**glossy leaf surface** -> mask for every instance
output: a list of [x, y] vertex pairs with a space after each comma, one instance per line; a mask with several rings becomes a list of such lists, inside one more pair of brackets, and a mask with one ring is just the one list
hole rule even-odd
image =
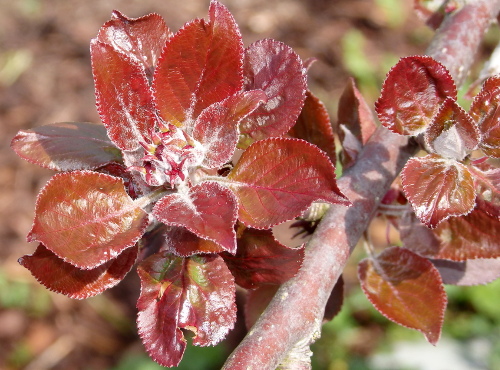
[[126, 192], [121, 179], [107, 175], [89, 171], [75, 171], [55, 175], [41, 191], [37, 199], [34, 224], [28, 236], [28, 241], [39, 241], [64, 261], [82, 269], [91, 269], [117, 257], [126, 249], [132, 246], [143, 234], [147, 217], [146, 213], [136, 205]]
[[222, 100], [239, 91], [242, 85], [242, 64], [243, 46], [239, 30], [232, 16], [226, 7], [215, 1], [211, 1], [209, 12], [209, 20], [197, 19], [187, 24], [170, 39], [163, 51], [155, 71], [154, 82], [155, 96], [161, 117], [167, 122], [184, 127], [189, 132], [194, 121], [201, 111], [214, 103]]
[[480, 258], [495, 258], [500, 257], [500, 221], [496, 218], [491, 216], [479, 209], [476, 209], [466, 216], [454, 217], [444, 221], [434, 230], [430, 230], [420, 223], [413, 217], [407, 214], [403, 219], [400, 229], [402, 241], [404, 246], [424, 257], [439, 259], [447, 259], [457, 261]]
[[313, 201], [322, 201], [334, 204], [350, 205], [337, 186], [335, 179], [334, 167], [326, 155], [316, 147], [304, 141], [296, 139], [273, 138], [255, 142], [244, 152], [239, 161], [227, 177], [230, 181], [228, 185], [235, 193], [239, 202], [239, 220], [249, 227], [264, 229], [299, 216]]
[[467, 167], [456, 161], [449, 159], [445, 159], [433, 153], [424, 157], [411, 158], [407, 163], [401, 174], [403, 187], [406, 196], [411, 203], [418, 218], [427, 226], [433, 228], [448, 217], [468, 214], [474, 208], [476, 195], [474, 187], [474, 181]]
[[425, 130], [437, 112], [441, 103], [447, 98], [456, 99], [457, 93], [452, 77], [444, 66], [430, 57], [426, 56], [412, 56], [401, 59], [390, 71], [384, 83], [381, 94], [376, 103], [376, 109], [380, 122], [387, 128], [396, 133], [406, 135], [417, 135]]
[[485, 82], [481, 91], [474, 99], [470, 109], [470, 113], [477, 123], [482, 136], [481, 140], [480, 147], [486, 155], [497, 158], [500, 158], [500, 77], [496, 76], [490, 78]]
[[203, 145], [204, 155], [202, 166], [208, 168], [217, 168], [229, 161], [234, 153], [239, 137], [238, 125], [241, 120], [257, 108], [262, 102], [266, 101], [266, 96], [262, 90], [255, 90], [236, 94], [219, 103], [214, 103], [202, 112], [194, 125], [193, 132], [193, 138], [198, 141]]
[[444, 284], [449, 284], [461, 286], [470, 286], [489, 283], [500, 277], [500, 258], [493, 259], [476, 259], [459, 262], [446, 260], [432, 260], [432, 262], [440, 272]]
[[138, 253], [138, 247], [132, 247], [125, 250], [117, 257], [103, 264], [92, 269], [84, 270], [78, 268], [69, 263], [65, 262], [48, 249], [40, 244], [32, 255], [26, 255], [19, 259], [19, 263], [28, 269], [35, 278], [49, 290], [66, 295], [71, 298], [82, 299], [97, 295], [119, 283], [131, 269], [136, 260]]
[[365, 294], [379, 312], [389, 319], [403, 326], [421, 331], [430, 343], [435, 345], [439, 339], [441, 331], [447, 301], [446, 296], [439, 272], [430, 261], [425, 258], [421, 257], [406, 249], [397, 247], [392, 247], [385, 250], [373, 260], [367, 259], [361, 261], [358, 267], [358, 275], [361, 282], [361, 286]]
[[92, 67], [94, 78], [98, 111], [112, 141], [120, 148], [124, 150], [133, 150], [139, 147], [139, 141], [147, 137], [156, 124], [155, 110], [150, 87], [145, 73], [142, 67], [127, 56], [117, 51], [111, 46], [93, 39], [91, 45]]
[[143, 68], [148, 76], [152, 77], [152, 73], [162, 50], [169, 37], [170, 32], [162, 17], [157, 14], [151, 14], [138, 18], [129, 18], [118, 11], [114, 10], [110, 21], [106, 22], [101, 28], [97, 37], [99, 41], [110, 45], [116, 50], [131, 58], [138, 63], [142, 64]]
[[158, 220], [168, 225], [184, 227], [193, 233], [200, 237], [217, 243], [227, 251], [233, 253], [236, 251], [236, 235], [234, 229], [234, 225], [236, 221], [237, 209], [237, 202], [232, 192], [226, 188], [214, 182], [205, 182], [193, 187], [186, 193], [180, 192], [167, 195], [158, 201], [153, 209], [153, 213]]
[[450, 99], [446, 99], [432, 122], [428, 127], [425, 133], [425, 142], [434, 152], [444, 157], [461, 161], [476, 148], [479, 143], [480, 137], [479, 131], [475, 123], [468, 113], [461, 108], [455, 100]]
[[235, 278], [236, 283], [241, 286], [248, 289], [253, 289], [266, 284], [281, 284], [288, 280], [296, 274], [301, 265], [304, 255], [304, 248], [293, 249], [285, 247], [275, 239], [271, 230], [259, 230], [247, 228], [238, 240], [238, 248], [236, 254], [223, 253], [222, 256]]
[[141, 281], [141, 294], [136, 306], [139, 311], [137, 321], [140, 335], [149, 355], [157, 362], [163, 366], [177, 366], [182, 357], [186, 344], [181, 328], [193, 331], [196, 335], [193, 339], [193, 344], [202, 346], [213, 345], [221, 341], [233, 326], [236, 319], [235, 292], [234, 279], [220, 256], [194, 256], [190, 258], [175, 257], [165, 252], [151, 256], [139, 266], [138, 271]]
[[327, 153], [332, 163], [336, 163], [335, 138], [329, 116], [325, 106], [319, 99], [308, 90], [306, 93], [306, 98], [300, 114], [295, 125], [291, 129], [288, 133], [291, 136], [300, 139], [302, 139], [314, 144]]
[[121, 152], [109, 139], [104, 126], [90, 123], [78, 123], [58, 123], [42, 126], [29, 130], [21, 130], [12, 140], [11, 147], [20, 157], [34, 164], [57, 171], [64, 171], [94, 169], [109, 163], [121, 161]]
[[299, 56], [288, 46], [275, 40], [268, 39], [258, 41], [247, 48], [245, 52], [244, 77], [244, 90], [260, 89], [266, 92], [267, 102], [260, 107], [242, 122], [240, 127], [243, 138], [240, 143], [245, 147], [254, 140], [258, 140], [271, 137], [280, 136], [288, 132], [295, 123], [301, 111], [305, 99], [306, 83], [305, 70]]
[[[357, 88], [354, 79], [350, 78], [339, 100], [338, 119], [338, 124], [346, 126], [362, 144], [366, 143], [377, 127], [374, 115], [368, 104]], [[339, 135], [343, 135], [340, 131]]]

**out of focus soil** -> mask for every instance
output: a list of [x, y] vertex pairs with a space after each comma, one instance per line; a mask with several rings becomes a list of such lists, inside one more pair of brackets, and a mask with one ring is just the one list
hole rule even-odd
[[[28, 272], [18, 265], [17, 260], [21, 255], [33, 253], [35, 246], [24, 241], [31, 226], [36, 194], [53, 173], [20, 160], [10, 149], [8, 144], [18, 130], [60, 121], [100, 121], [96, 112], [88, 43], [115, 8], [134, 18], [154, 11], [163, 16], [172, 30], [180, 28], [183, 23], [195, 17], [205, 17], [208, 6], [208, 0], [0, 0], [0, 301], [0, 369], [108, 369], [115, 366], [126, 352], [141, 351], [135, 328], [134, 300], [138, 294], [137, 280], [133, 271], [123, 286], [101, 296], [85, 301], [76, 301], [42, 290]], [[375, 82], [381, 84], [388, 58], [423, 53], [431, 33], [411, 11], [412, 1], [330, 0], [221, 0], [233, 13], [240, 26], [246, 46], [256, 40], [269, 37], [282, 41], [293, 47], [304, 60], [313, 56], [318, 60], [309, 71], [310, 88], [325, 101], [333, 118], [337, 101], [351, 71], [356, 70], [356, 62], [348, 57], [357, 52], [365, 58], [359, 62], [366, 64], [375, 74]], [[347, 45], [351, 55], [346, 52], [346, 35], [356, 35], [359, 45]], [[380, 4], [394, 4], [401, 8], [395, 17], [392, 10]], [[372, 103], [374, 96], [367, 96]]]

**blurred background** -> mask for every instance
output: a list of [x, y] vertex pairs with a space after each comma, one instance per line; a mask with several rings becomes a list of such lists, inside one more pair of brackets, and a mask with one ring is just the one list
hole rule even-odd
[[[88, 43], [115, 8], [133, 18], [155, 11], [164, 17], [171, 30], [175, 31], [193, 17], [206, 17], [209, 0], [0, 0], [0, 360], [0, 369], [116, 369], [159, 369], [144, 352], [135, 328], [135, 304], [139, 291], [138, 277], [133, 271], [122, 284], [99, 296], [83, 301], [76, 301], [45, 290], [17, 262], [18, 257], [34, 252], [35, 246], [24, 241], [31, 226], [36, 194], [52, 174], [16, 157], [9, 147], [10, 140], [19, 130], [54, 122], [69, 121], [100, 122], [96, 111]], [[221, 0], [233, 14], [241, 29], [245, 46], [261, 38], [274, 38], [292, 46], [303, 59], [314, 57], [318, 60], [309, 71], [310, 89], [325, 102], [333, 121], [336, 117], [337, 101], [350, 75], [354, 77], [370, 105], [374, 103], [386, 73], [399, 57], [423, 53], [433, 34], [413, 12], [411, 0]], [[346, 298], [343, 310], [336, 319], [324, 326], [322, 337], [314, 346], [314, 369], [500, 369], [500, 283], [468, 288], [449, 287], [450, 303], [446, 316], [443, 338], [436, 349], [426, 342], [421, 334], [396, 326], [377, 313], [360, 291], [356, 276], [356, 261], [364, 256], [360, 247], [345, 272]], [[219, 369], [234, 342], [211, 348], [189, 347], [180, 368], [185, 369]], [[498, 28], [493, 28], [486, 37], [479, 59], [485, 60], [499, 38]], [[376, 223], [372, 227], [374, 243], [386, 244], [384, 224]], [[435, 360], [430, 364], [420, 363], [427, 357]], [[440, 356], [445, 359], [444, 367], [438, 366]]]

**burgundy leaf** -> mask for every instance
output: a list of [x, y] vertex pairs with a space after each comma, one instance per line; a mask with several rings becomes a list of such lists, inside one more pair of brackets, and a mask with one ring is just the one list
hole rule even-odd
[[235, 253], [236, 249], [236, 235], [234, 229], [234, 225], [236, 221], [237, 209], [237, 202], [233, 193], [228, 189], [214, 182], [207, 181], [193, 187], [188, 190], [180, 190], [176, 193], [167, 195], [158, 201], [153, 209], [153, 213], [157, 219], [167, 225], [178, 226], [184, 227], [193, 233], [202, 238], [213, 241], [230, 253]]
[[455, 261], [461, 261], [480, 258], [496, 258], [500, 257], [500, 221], [496, 218], [490, 216], [477, 207], [473, 212], [465, 216], [451, 218], [443, 222], [434, 230], [430, 230], [420, 223], [414, 216], [408, 215], [404, 216], [400, 226], [401, 238], [405, 247], [415, 252], [424, 257], [439, 259], [447, 259]]
[[[338, 124], [346, 126], [362, 144], [366, 143], [377, 127], [374, 115], [364, 98], [356, 87], [354, 79], [350, 78], [348, 83], [341, 96], [339, 101], [338, 116]], [[343, 141], [343, 131], [337, 131], [342, 141]]]
[[433, 152], [445, 157], [461, 161], [476, 148], [479, 143], [480, 137], [479, 131], [475, 123], [468, 113], [461, 108], [455, 100], [447, 98], [443, 104], [434, 119], [428, 127], [425, 133], [425, 140], [426, 144]]
[[418, 218], [429, 227], [434, 228], [442, 221], [452, 216], [459, 216], [467, 214], [474, 208], [476, 195], [474, 187], [474, 181], [467, 167], [452, 159], [446, 159], [434, 154], [423, 157], [410, 158], [401, 173], [403, 188], [406, 196], [411, 203]]
[[352, 166], [356, 161], [359, 154], [363, 150], [363, 145], [361, 141], [350, 130], [347, 125], [340, 124], [338, 131], [340, 137], [342, 142], [342, 149], [340, 153], [340, 159], [344, 170]]
[[389, 319], [403, 326], [417, 330], [423, 333], [428, 341], [434, 345], [438, 342], [440, 335], [444, 317], [444, 313], [447, 303], [446, 295], [439, 272], [430, 261], [406, 249], [397, 247], [392, 247], [385, 250], [377, 257], [361, 261], [358, 267], [358, 274], [364, 293], [379, 312]]
[[220, 256], [194, 256], [190, 258], [175, 257], [164, 252], [151, 256], [139, 266], [138, 271], [141, 281], [141, 294], [136, 306], [139, 310], [137, 322], [140, 336], [150, 356], [162, 366], [177, 366], [181, 360], [186, 344], [183, 333], [180, 329], [187, 329], [195, 333], [193, 344], [202, 346], [218, 344], [233, 326], [236, 319], [235, 290], [234, 280]]
[[183, 127], [190, 133], [191, 126], [202, 110], [214, 103], [222, 100], [239, 91], [242, 86], [242, 64], [243, 46], [239, 30], [232, 16], [227, 9], [217, 1], [211, 1], [209, 11], [209, 21], [197, 19], [187, 24], [170, 39], [163, 51], [156, 70], [153, 83], [156, 99], [161, 117], [167, 122]]
[[240, 143], [242, 148], [246, 147], [253, 141], [270, 137], [281, 136], [289, 131], [298, 118], [304, 103], [306, 88], [306, 81], [305, 70], [299, 56], [288, 46], [275, 40], [268, 39], [258, 41], [247, 48], [245, 52], [244, 77], [244, 90], [264, 89], [268, 99], [267, 103], [262, 105], [244, 120], [240, 126], [243, 137]]
[[121, 179], [107, 175], [89, 171], [75, 171], [55, 175], [41, 191], [37, 198], [34, 224], [28, 236], [28, 241], [39, 241], [64, 261], [82, 269], [92, 269], [118, 256], [126, 249], [133, 246], [143, 234], [146, 225], [147, 215], [129, 196], [125, 190]]
[[473, 162], [468, 167], [474, 177], [474, 181], [477, 194], [476, 203], [478, 208], [480, 208], [491, 216], [500, 219], [500, 168], [495, 167], [489, 163], [489, 160], [481, 159]]
[[234, 153], [239, 137], [238, 125], [241, 120], [257, 108], [262, 102], [266, 101], [266, 96], [263, 91], [259, 90], [238, 93], [221, 102], [214, 103], [202, 112], [195, 122], [192, 135], [194, 139], [198, 141], [203, 145], [204, 155], [204, 159], [202, 165], [207, 168], [218, 168], [231, 159]]
[[381, 95], [376, 103], [376, 109], [380, 122], [387, 128], [396, 133], [406, 135], [417, 135], [425, 130], [437, 112], [441, 103], [447, 98], [456, 99], [457, 94], [456, 87], [450, 74], [444, 66], [430, 57], [426, 56], [412, 56], [401, 59], [390, 71], [384, 83]]
[[110, 21], [106, 22], [101, 28], [97, 37], [98, 41], [111, 45], [115, 50], [124, 54], [138, 63], [142, 64], [144, 70], [148, 76], [152, 77], [152, 73], [162, 50], [171, 34], [162, 17], [157, 14], [151, 14], [138, 18], [129, 18], [118, 11], [114, 10]]
[[329, 116], [325, 106], [321, 101], [308, 90], [306, 93], [306, 98], [300, 114], [295, 125], [290, 130], [288, 134], [293, 137], [305, 140], [317, 146], [325, 152], [327, 153], [332, 163], [336, 163], [335, 138]]
[[130, 270], [137, 258], [138, 252], [138, 247], [128, 248], [115, 258], [93, 269], [83, 270], [76, 267], [69, 263], [65, 262], [41, 244], [37, 248], [34, 254], [25, 256], [19, 259], [19, 263], [28, 269], [35, 278], [48, 289], [55, 292], [65, 294], [71, 298], [82, 299], [97, 295], [119, 283]]
[[111, 46], [94, 39], [91, 43], [92, 66], [95, 85], [98, 110], [102, 121], [108, 131], [108, 135], [117, 146], [124, 150], [134, 150], [140, 146], [139, 141], [144, 141], [156, 125], [156, 117], [152, 94], [145, 72], [140, 65], [125, 55], [117, 51]]
[[243, 153], [239, 161], [226, 178], [230, 181], [226, 184], [234, 191], [239, 201], [239, 220], [248, 226], [261, 229], [267, 229], [277, 224], [297, 217], [309, 207], [313, 201], [322, 201], [334, 204], [351, 205], [336, 185], [334, 167], [326, 155], [315, 146], [304, 141], [296, 139], [272, 138], [255, 142]]
[[133, 176], [133, 172], [127, 171], [127, 167], [121, 164], [115, 163], [111, 163], [97, 169], [94, 171], [106, 174], [116, 177], [120, 177], [124, 182], [124, 186], [128, 194], [132, 199], [136, 199], [143, 195], [141, 186], [137, 182], [138, 178]]
[[500, 277], [500, 258], [493, 259], [477, 259], [458, 262], [446, 260], [432, 260], [432, 262], [440, 272], [444, 284], [449, 284], [461, 286], [470, 286], [490, 283]]
[[[432, 1], [424, 0], [414, 0], [414, 8], [418, 16], [430, 27], [435, 30], [437, 30], [441, 24], [445, 16], [445, 9], [444, 4], [449, 3], [447, 0]], [[433, 8], [431, 10], [427, 7], [432, 4]]]
[[323, 319], [324, 322], [333, 320], [333, 319], [340, 311], [342, 307], [344, 299], [344, 282], [343, 275], [340, 275], [332, 291], [331, 292], [325, 307], [325, 311]]
[[212, 241], [201, 238], [183, 227], [169, 226], [160, 224], [154, 231], [147, 233], [143, 239], [146, 247], [155, 251], [165, 251], [180, 256], [186, 257], [194, 254], [207, 253], [219, 253], [224, 251], [224, 248]]
[[294, 249], [288, 248], [281, 244], [275, 239], [271, 230], [259, 230], [246, 228], [242, 235], [238, 240], [238, 248], [236, 254], [232, 255], [228, 253], [221, 254], [232, 273], [235, 278], [236, 284], [248, 289], [253, 289], [265, 284], [281, 284], [293, 277], [297, 272], [301, 265], [304, 255], [304, 248], [298, 248]]
[[473, 100], [470, 110], [470, 114], [476, 121], [479, 127], [481, 134], [481, 140], [480, 147], [486, 155], [497, 158], [500, 158], [500, 77], [496, 76], [486, 80], [479, 94]]
[[65, 171], [89, 169], [94, 169], [109, 163], [121, 161], [121, 151], [109, 140], [104, 126], [96, 124], [70, 122], [72, 123], [58, 123], [42, 126], [29, 130], [21, 130], [12, 140], [11, 147], [20, 157], [34, 164], [57, 171]]
[[248, 291], [244, 308], [245, 325], [248, 331], [253, 326], [267, 307], [276, 293], [279, 288], [279, 285], [264, 285], [255, 289]]

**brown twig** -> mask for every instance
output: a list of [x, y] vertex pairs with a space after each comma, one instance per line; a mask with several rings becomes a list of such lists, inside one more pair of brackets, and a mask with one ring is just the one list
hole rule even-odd
[[[343, 270], [350, 254], [368, 225], [382, 198], [408, 158], [414, 154], [415, 147], [408, 144], [408, 138], [391, 133], [381, 126], [369, 140], [355, 165], [347, 170], [344, 175], [338, 182], [341, 189], [354, 205], [349, 208], [337, 206], [331, 207], [321, 222], [307, 245], [305, 258], [302, 268], [296, 276], [281, 287], [263, 314], [244, 339], [228, 358], [223, 369], [252, 369], [257, 370], [276, 369], [279, 365], [294, 348], [302, 348], [319, 338], [324, 309], [330, 293]], [[438, 30], [426, 53], [447, 66], [459, 85], [462, 82], [472, 63], [483, 35], [491, 21], [495, 19], [500, 10], [500, 0], [468, 0], [462, 8], [449, 15]]]

